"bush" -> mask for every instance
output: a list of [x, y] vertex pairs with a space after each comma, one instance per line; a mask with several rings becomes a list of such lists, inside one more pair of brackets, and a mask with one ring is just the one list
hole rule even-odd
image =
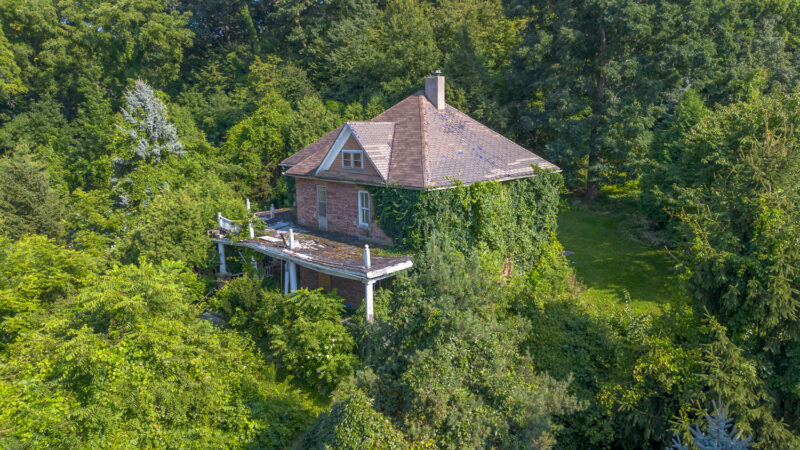
[[216, 295], [210, 299], [209, 303], [212, 308], [223, 313], [231, 326], [241, 330], [250, 330], [258, 338], [265, 338], [265, 330], [260, 327], [253, 327], [256, 312], [281, 295], [279, 291], [264, 288], [264, 280], [247, 275], [235, 278], [227, 283]]
[[275, 369], [268, 366], [248, 338], [233, 331], [219, 329], [200, 319], [200, 310], [194, 304], [201, 298], [197, 278], [181, 263], [167, 262], [157, 266], [146, 262], [114, 268], [75, 294], [55, 301], [50, 313], [0, 353], [0, 448], [157, 448], [174, 447], [203, 448], [251, 447], [285, 448], [306, 428], [316, 412], [310, 401], [284, 382], [277, 381]]
[[431, 240], [409, 273], [397, 277], [389, 307], [389, 314], [376, 317], [376, 323], [366, 327], [362, 350], [367, 368], [357, 373], [358, 383], [375, 398], [377, 409], [393, 419], [410, 441], [455, 448], [504, 448], [522, 446], [551, 448], [558, 430], [554, 417], [582, 409], [583, 405], [568, 393], [569, 381], [558, 381], [541, 372], [521, 347], [530, 325], [527, 321], [511, 313], [505, 293], [508, 285], [502, 274], [503, 258], [488, 250], [466, 254], [456, 251], [448, 241]]
[[373, 400], [362, 391], [358, 389], [346, 390], [342, 397], [334, 402], [330, 411], [320, 415], [312, 428], [306, 433], [302, 448], [333, 449], [396, 449], [409, 448], [403, 436], [384, 415], [376, 411], [373, 407]]
[[294, 376], [309, 383], [322, 392], [330, 392], [343, 379], [351, 373], [357, 361], [353, 353], [355, 345], [353, 337], [342, 322], [343, 300], [336, 295], [324, 293], [321, 289], [311, 291], [302, 288], [291, 295], [275, 295], [256, 314], [255, 319], [265, 333], [268, 341], [267, 347], [279, 366]]

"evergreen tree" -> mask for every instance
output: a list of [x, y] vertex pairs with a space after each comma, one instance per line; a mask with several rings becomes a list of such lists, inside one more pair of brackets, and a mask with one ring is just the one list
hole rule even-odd
[[759, 371], [773, 388], [775, 416], [788, 418], [788, 426], [797, 428], [800, 397], [790, 381], [798, 378], [800, 364], [797, 349], [800, 344], [800, 323], [797, 312], [800, 305], [800, 214], [800, 142], [797, 132], [800, 121], [800, 97], [777, 95], [724, 107], [701, 120], [682, 141], [683, 150], [676, 168], [682, 171], [681, 183], [673, 188], [674, 195], [669, 199], [680, 222], [684, 286], [699, 313], [709, 311], [728, 331], [731, 341], [762, 364]]
[[676, 11], [663, 2], [641, 2], [634, 0], [582, 0], [577, 2], [559, 1], [532, 1], [535, 11], [520, 49], [515, 74], [516, 88], [525, 98], [520, 125], [525, 131], [542, 133], [537, 144], [546, 147], [546, 153], [566, 170], [571, 184], [585, 183], [587, 197], [593, 199], [604, 181], [632, 175], [634, 164], [641, 160], [650, 142], [652, 125], [663, 111], [658, 102], [659, 94], [669, 87], [672, 77], [660, 46], [677, 20]]
[[18, 238], [26, 234], [41, 234], [62, 240], [64, 231], [62, 221], [65, 214], [65, 202], [62, 194], [52, 187], [49, 174], [44, 164], [33, 157], [25, 145], [19, 147], [9, 154], [0, 157], [0, 218], [0, 230], [11, 238]]
[[[727, 407], [720, 402], [713, 402], [714, 411], [713, 415], [706, 415], [705, 418], [707, 425], [705, 432], [697, 426], [691, 428], [691, 432], [694, 444], [698, 450], [745, 450], [750, 449], [753, 443], [751, 437], [741, 438], [741, 432], [737, 432], [736, 428], [733, 424], [733, 419], [728, 417]], [[682, 444], [680, 438], [676, 436], [673, 442], [673, 450], [689, 450], [688, 446]]]
[[[143, 81], [137, 80], [133, 89], [127, 91], [125, 95], [126, 105], [122, 110], [120, 123], [116, 124], [117, 134], [116, 141], [119, 148], [113, 160], [114, 176], [111, 180], [112, 188], [116, 195], [119, 205], [125, 208], [134, 208], [144, 199], [140, 191], [144, 188], [145, 194], [151, 195], [152, 190], [159, 186], [137, 186], [137, 171], [160, 164], [170, 156], [186, 156], [183, 144], [178, 139], [178, 134], [174, 125], [169, 122], [167, 108], [157, 97], [154, 90]], [[144, 180], [146, 184], [150, 180]]]
[[502, 264], [497, 255], [458, 254], [448, 243], [432, 239], [426, 247], [424, 256], [417, 258], [413, 275], [396, 280], [393, 293], [388, 299], [388, 315], [366, 328], [367, 336], [362, 349], [368, 369], [356, 375], [358, 382], [374, 398], [376, 409], [390, 417], [412, 442], [431, 443], [445, 447], [524, 447], [551, 448], [558, 428], [552, 417], [581, 409], [581, 405], [567, 391], [569, 381], [557, 381], [545, 374], [532, 371], [533, 363], [520, 349], [521, 340], [527, 333], [530, 324], [520, 318], [509, 314], [502, 293]]

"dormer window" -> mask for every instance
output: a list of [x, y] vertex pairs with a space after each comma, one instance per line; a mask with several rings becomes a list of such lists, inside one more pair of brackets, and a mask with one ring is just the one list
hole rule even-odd
[[363, 150], [342, 150], [342, 167], [349, 169], [363, 169]]

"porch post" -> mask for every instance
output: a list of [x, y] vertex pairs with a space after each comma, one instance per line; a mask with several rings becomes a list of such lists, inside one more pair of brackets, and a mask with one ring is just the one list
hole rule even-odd
[[289, 291], [289, 264], [291, 264], [287, 261], [283, 261], [282, 267], [283, 281], [284, 286], [283, 293], [288, 295]]
[[218, 250], [220, 262], [220, 273], [223, 274], [227, 273], [226, 260], [225, 254], [224, 245], [223, 243], [218, 243]]
[[297, 290], [297, 265], [292, 262], [288, 262], [289, 266], [289, 272], [290, 292], [293, 292]]
[[365, 302], [366, 318], [367, 322], [372, 323], [374, 319], [373, 308], [373, 290], [374, 280], [369, 280], [364, 283], [365, 285], [365, 296], [364, 300]]

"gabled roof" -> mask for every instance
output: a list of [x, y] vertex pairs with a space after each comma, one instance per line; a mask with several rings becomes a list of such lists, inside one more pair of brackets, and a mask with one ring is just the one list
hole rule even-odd
[[395, 125], [390, 122], [351, 121], [346, 124], [350, 129], [352, 133], [384, 180], [388, 180], [389, 168]]
[[518, 145], [449, 105], [439, 111], [420, 90], [396, 104], [368, 122], [348, 122], [281, 162], [285, 166], [291, 166], [285, 173], [290, 176], [313, 177], [344, 127], [349, 127], [376, 167], [388, 184], [411, 188], [432, 188], [451, 185], [458, 181], [465, 184], [482, 181], [527, 177], [535, 175], [532, 165], [544, 169], [560, 170], [558, 167]]
[[[366, 154], [365, 167], [369, 166], [373, 167], [380, 182], [387, 183], [394, 131], [394, 123], [388, 122], [350, 121], [338, 129], [339, 133], [328, 147], [323, 158], [314, 171], [315, 176], [322, 178], [338, 175], [336, 169], [331, 166], [343, 150], [363, 150]], [[365, 172], [354, 171], [350, 173], [338, 173], [339, 176], [343, 175], [352, 177], [354, 181], [365, 181], [374, 183], [375, 180], [364, 179]], [[334, 172], [328, 172], [331, 168]]]

